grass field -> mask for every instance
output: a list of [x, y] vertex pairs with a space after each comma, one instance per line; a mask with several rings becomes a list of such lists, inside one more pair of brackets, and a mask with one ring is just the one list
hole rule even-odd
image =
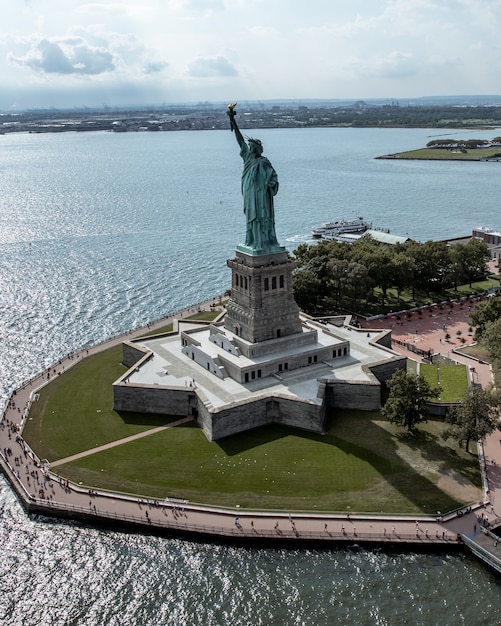
[[[217, 309], [209, 311], [204, 310], [191, 315], [186, 317], [185, 320], [202, 321], [208, 322], [212, 321], [218, 317], [221, 313], [221, 311]], [[171, 322], [166, 325], [147, 332], [140, 337], [149, 337], [162, 334], [169, 333], [173, 331], [173, 323]]]
[[[326, 435], [315, 435], [277, 426], [265, 427], [217, 442], [208, 442], [199, 428], [194, 425], [179, 426], [79, 460], [57, 468], [64, 476], [87, 485], [157, 498], [177, 497], [200, 503], [247, 508], [299, 510], [328, 510], [377, 511], [410, 513], [444, 511], [480, 497], [477, 458], [444, 445], [440, 438], [443, 423], [430, 420], [415, 437], [398, 432], [376, 415], [348, 412], [334, 418]], [[457, 474], [458, 484], [446, 481]]]
[[456, 402], [463, 399], [468, 387], [468, 381], [466, 365], [442, 365], [438, 367], [434, 365], [422, 363], [420, 366], [420, 374], [425, 378], [432, 388], [440, 388], [440, 395], [435, 399], [439, 399], [443, 402]]
[[120, 363], [123, 347], [117, 346], [85, 359], [54, 380], [40, 391], [38, 401], [33, 402], [23, 435], [40, 458], [52, 461], [152, 428], [152, 418], [147, 418], [146, 423], [141, 423], [141, 415], [132, 422], [130, 418], [124, 419], [116, 412], [112, 410], [113, 401], [112, 382], [126, 371]]
[[[434, 421], [422, 425], [416, 436], [409, 436], [383, 420], [378, 413], [336, 411], [330, 420], [327, 434], [322, 436], [278, 426], [261, 428], [216, 442], [207, 441], [201, 430], [193, 424], [172, 428], [57, 467], [57, 472], [70, 479], [94, 488], [106, 488], [153, 498], [180, 497], [195, 502], [219, 505], [294, 510], [328, 510], [377, 511], [409, 513], [443, 511], [478, 498], [480, 482], [477, 458], [442, 442], [440, 435], [444, 424]], [[125, 369], [120, 365], [121, 347], [116, 347], [84, 360], [56, 379], [41, 392], [30, 413], [24, 436], [40, 458], [54, 461], [170, 422], [166, 416], [139, 414], [119, 414], [112, 410], [112, 383]]]

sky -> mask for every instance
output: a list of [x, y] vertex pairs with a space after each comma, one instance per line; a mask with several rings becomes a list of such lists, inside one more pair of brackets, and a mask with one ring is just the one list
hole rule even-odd
[[168, 103], [236, 101], [240, 100], [414, 98], [421, 96], [501, 94], [501, 0], [104, 0], [92, 2], [77, 0], [0, 0], [0, 110], [145, 105]]

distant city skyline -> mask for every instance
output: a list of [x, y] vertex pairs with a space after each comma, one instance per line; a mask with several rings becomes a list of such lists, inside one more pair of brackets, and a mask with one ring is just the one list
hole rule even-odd
[[0, 33], [1, 110], [142, 105], [167, 103], [241, 100], [360, 99], [378, 98], [399, 99], [427, 96], [491, 94], [501, 91], [495, 80], [501, 73], [499, 34], [501, 23], [501, 0], [354, 0], [350, 3], [315, 0], [305, 3], [283, 0], [144, 0], [87, 2], [80, 0], [4, 0]]

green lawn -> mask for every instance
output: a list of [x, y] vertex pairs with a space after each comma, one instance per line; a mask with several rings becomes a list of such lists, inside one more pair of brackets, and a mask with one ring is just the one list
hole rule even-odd
[[147, 333], [140, 335], [140, 338], [150, 337], [154, 336], [173, 332], [173, 324], [172, 322], [168, 324], [159, 328], [149, 331]]
[[436, 398], [444, 402], [457, 402], [463, 398], [467, 390], [468, 384], [467, 370], [465, 365], [442, 365], [439, 367], [430, 364], [420, 363], [420, 373], [430, 385], [433, 388], [438, 388], [440, 383], [440, 396]]
[[82, 360], [41, 390], [38, 401], [33, 403], [23, 435], [29, 444], [40, 458], [54, 461], [145, 430], [170, 421], [164, 416], [147, 416], [131, 414], [122, 416], [112, 409], [113, 401], [112, 383], [127, 370], [121, 365], [122, 347], [117, 346]]
[[[328, 434], [321, 436], [277, 426], [264, 427], [217, 442], [208, 442], [199, 428], [194, 425], [179, 426], [79, 460], [57, 468], [64, 476], [92, 487], [102, 487], [161, 499], [167, 496], [183, 498], [193, 502], [247, 508], [298, 510], [416, 512], [446, 511], [469, 501], [465, 484], [479, 486], [477, 458], [445, 445], [440, 438], [443, 423], [429, 421], [415, 437], [398, 432], [385, 422], [381, 422], [378, 414], [344, 412], [332, 419]], [[460, 489], [454, 493], [443, 489], [438, 485], [444, 471], [450, 474], [461, 472]]]
[[[383, 420], [379, 413], [337, 411], [331, 416], [327, 434], [323, 436], [278, 426], [260, 428], [216, 442], [207, 441], [201, 430], [193, 424], [172, 428], [57, 467], [57, 473], [93, 488], [106, 488], [153, 498], [176, 497], [207, 504], [289, 510], [374, 511], [410, 513], [444, 511], [477, 499], [480, 482], [477, 458], [441, 441], [442, 423], [434, 420], [422, 425], [413, 437]], [[112, 410], [112, 382], [125, 371], [121, 363], [121, 345], [83, 360], [42, 390], [38, 401], [34, 403], [23, 436], [41, 459], [57, 460], [170, 422], [167, 416], [143, 414], [120, 414]]]
[[[216, 309], [217, 310], [205, 311], [201, 311], [194, 314], [186, 317], [185, 320], [203, 321], [210, 322], [217, 318], [221, 313], [221, 311]], [[141, 336], [142, 338], [147, 337], [169, 333], [173, 331], [173, 322], [154, 330], [149, 331]]]
[[[140, 415], [133, 413], [119, 414], [112, 410], [113, 402], [112, 383], [127, 370], [121, 365], [122, 349], [120, 345], [85, 359], [54, 380], [40, 392], [38, 401], [33, 403], [24, 433], [25, 438], [40, 458], [53, 461], [168, 423], [174, 419], [164, 415]], [[204, 311], [187, 318], [192, 319], [211, 321], [221, 312], [217, 311]], [[143, 335], [146, 336], [172, 332], [174, 326], [170, 323], [164, 327]]]

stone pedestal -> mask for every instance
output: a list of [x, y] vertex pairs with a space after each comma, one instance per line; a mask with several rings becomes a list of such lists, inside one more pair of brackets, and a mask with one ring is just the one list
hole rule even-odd
[[250, 343], [258, 343], [286, 337], [303, 332], [299, 315], [299, 308], [293, 298], [292, 273], [296, 265], [288, 256], [284, 247], [275, 252], [257, 255], [244, 252], [240, 245], [236, 252], [236, 258], [226, 261], [232, 272], [232, 284], [230, 300], [228, 304], [224, 327], [239, 337]]

